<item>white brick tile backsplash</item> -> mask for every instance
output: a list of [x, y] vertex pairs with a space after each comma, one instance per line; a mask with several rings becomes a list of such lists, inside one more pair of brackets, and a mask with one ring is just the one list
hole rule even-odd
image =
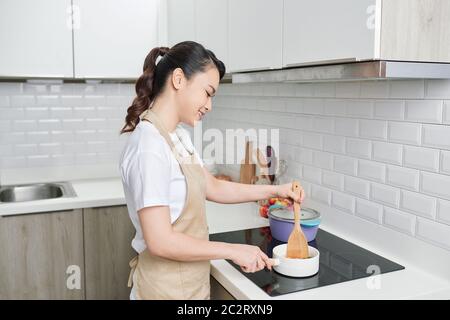
[[286, 112], [297, 113], [302, 113], [303, 111], [303, 104], [301, 99], [299, 98], [286, 98], [284, 99], [285, 103], [285, 108]]
[[294, 160], [304, 164], [312, 165], [313, 163], [313, 150], [304, 148], [297, 148], [299, 149], [294, 149], [297, 151], [295, 155], [294, 156]]
[[303, 178], [313, 183], [320, 184], [321, 182], [321, 169], [315, 167], [307, 166], [303, 166]]
[[38, 149], [38, 148], [37, 144], [18, 144], [14, 146], [14, 149], [15, 155], [26, 156], [32, 155], [37, 153]]
[[318, 132], [329, 133], [333, 133], [334, 131], [334, 119], [329, 117], [314, 117], [313, 122], [313, 130]]
[[407, 167], [415, 168], [423, 170], [432, 171], [438, 171], [439, 167], [439, 150], [435, 149], [418, 147], [408, 146], [404, 146], [403, 156], [404, 164]]
[[419, 171], [412, 169], [405, 168], [397, 166], [392, 166], [388, 165], [387, 167], [386, 182], [389, 184], [400, 187], [413, 190], [414, 191], [419, 191]]
[[300, 115], [302, 116], [298, 116], [295, 118], [297, 123], [297, 127], [296, 128], [300, 130], [305, 130], [312, 131], [313, 129], [313, 118], [312, 116], [304, 115]]
[[425, 172], [421, 172], [421, 192], [450, 200], [450, 176], [431, 173]]
[[444, 107], [443, 114], [443, 123], [448, 124], [450, 124], [450, 100], [446, 100], [448, 101], [444, 101], [444, 102], [443, 109]]
[[26, 119], [33, 119], [31, 120], [44, 119], [49, 118], [50, 112], [48, 107], [26, 107], [25, 110], [25, 115]]
[[335, 121], [335, 133], [339, 135], [348, 136], [352, 136], [354, 137], [358, 136], [358, 120], [356, 119], [344, 118], [336, 118]]
[[314, 97], [334, 97], [335, 95], [335, 83], [332, 83], [327, 82], [323, 83], [315, 83], [313, 86]]
[[323, 135], [323, 150], [326, 151], [336, 153], [345, 153], [345, 138], [340, 136], [330, 135]]
[[36, 105], [41, 106], [55, 106], [60, 104], [60, 100], [59, 96], [55, 95], [39, 95], [41, 96], [36, 96]]
[[298, 97], [312, 97], [313, 95], [313, 84], [309, 83], [299, 83], [301, 84], [296, 84], [295, 91], [295, 95]]
[[446, 80], [441, 79], [437, 80], [430, 79], [425, 81], [426, 97], [427, 98], [435, 99], [436, 98], [440, 98], [449, 99], [450, 97], [450, 80], [448, 79], [444, 79]]
[[442, 173], [449, 174], [450, 176], [450, 151], [445, 151], [443, 150], [439, 152], [441, 152], [440, 165], [440, 172]]
[[333, 155], [329, 153], [317, 151], [313, 151], [313, 164], [318, 167], [331, 170], [333, 167]]
[[343, 98], [355, 98], [359, 97], [360, 94], [361, 82], [356, 81], [352, 81], [350, 82], [336, 82], [335, 89], [335, 91], [336, 97]]
[[450, 201], [445, 200], [441, 199], [437, 199], [437, 220], [439, 221], [450, 225]]
[[349, 193], [368, 199], [369, 198], [370, 184], [368, 181], [362, 179], [346, 176], [344, 178], [344, 190]]
[[311, 190], [311, 196], [313, 199], [326, 204], [329, 205], [331, 204], [331, 190], [313, 184]]
[[339, 190], [343, 190], [344, 184], [344, 176], [341, 174], [331, 171], [323, 170], [322, 173], [322, 184], [325, 186], [335, 189]]
[[359, 157], [370, 159], [371, 158], [372, 150], [372, 146], [371, 141], [367, 140], [359, 139], [346, 138], [346, 154], [354, 156]]
[[10, 103], [11, 107], [30, 107], [35, 105], [36, 103], [36, 101], [35, 96], [31, 95], [20, 95], [16, 96], [10, 96]]
[[382, 142], [376, 142], [376, 141], [372, 143], [373, 149], [373, 154], [372, 158], [378, 161], [401, 165], [402, 163], [403, 147], [399, 144], [388, 143]]
[[26, 167], [27, 163], [26, 158], [25, 156], [14, 156], [8, 157], [10, 156], [0, 157], [0, 163], [3, 168], [5, 167], [10, 168], [21, 168]]
[[383, 208], [381, 205], [368, 201], [360, 199], [356, 199], [356, 207], [355, 214], [360, 217], [373, 222], [380, 224], [382, 224], [383, 220]]
[[421, 141], [421, 130], [422, 126], [421, 124], [411, 123], [389, 122], [388, 127], [388, 140], [392, 142], [402, 143], [409, 144], [420, 145]]
[[409, 121], [413, 121], [425, 123], [441, 123], [442, 119], [443, 109], [442, 110], [443, 105], [442, 101], [436, 100], [412, 100], [410, 101], [406, 101], [405, 116], [405, 120]]
[[395, 80], [389, 82], [390, 86], [390, 98], [396, 98], [413, 99], [417, 98], [418, 99], [424, 98], [424, 94], [425, 90], [424, 80]]
[[302, 146], [309, 148], [316, 149], [322, 149], [322, 135], [317, 133], [308, 133], [302, 132], [301, 137], [302, 135]]
[[387, 136], [387, 123], [386, 121], [376, 120], [360, 120], [359, 125], [359, 136], [365, 138], [386, 140]]
[[384, 225], [388, 227], [396, 230], [413, 236], [415, 234], [416, 222], [416, 216], [392, 208], [384, 207]]
[[344, 173], [350, 175], [354, 175], [354, 177], [357, 173], [357, 160], [353, 158], [345, 156], [335, 155], [334, 158], [334, 170], [337, 172]]
[[26, 132], [26, 139], [27, 143], [47, 143], [51, 141], [51, 136], [49, 132], [50, 131], [28, 131], [30, 132]]
[[404, 107], [405, 103], [401, 99], [400, 101], [396, 100], [379, 100], [375, 101], [374, 108], [374, 117], [376, 118], [390, 120], [403, 120], [405, 111]]
[[404, 190], [402, 190], [401, 194], [400, 209], [404, 211], [408, 211], [421, 216], [432, 219], [435, 219], [436, 215], [436, 199], [419, 193], [411, 192]]
[[305, 99], [303, 102], [303, 111], [306, 115], [307, 114], [323, 115], [324, 103], [322, 99]]
[[359, 95], [363, 98], [384, 98], [388, 96], [389, 94], [389, 82], [383, 81], [362, 81], [361, 84], [361, 95]]
[[417, 220], [417, 233], [416, 237], [420, 238], [426, 241], [430, 242], [446, 249], [450, 251], [450, 236], [449, 238], [450, 230], [450, 226], [432, 221], [424, 218], [419, 217]]
[[435, 147], [445, 149], [450, 149], [450, 126], [438, 125], [423, 125], [423, 131], [422, 144], [425, 146]]
[[386, 169], [386, 165], [381, 163], [376, 162], [372, 161], [360, 160], [358, 162], [358, 177], [366, 179], [380, 182], [384, 182], [385, 181]]
[[14, 119], [13, 124], [14, 131], [30, 131], [37, 130], [38, 126], [37, 125], [37, 121], [35, 120], [15, 120]]
[[351, 117], [366, 118], [371, 118], [373, 115], [373, 101], [355, 100], [349, 100], [347, 104], [347, 107], [346, 114]]
[[370, 197], [373, 201], [381, 203], [389, 206], [398, 208], [400, 200], [400, 189], [377, 183], [371, 183], [371, 193]]
[[341, 192], [336, 191], [332, 191], [332, 206], [334, 207], [353, 214], [355, 211], [355, 205], [356, 201], [355, 197], [346, 194]]
[[10, 106], [9, 96], [1, 96], [0, 94], [0, 107], [5, 107], [5, 108]]
[[347, 107], [347, 100], [326, 99], [324, 101], [324, 113], [325, 115], [334, 116], [344, 116], [346, 115]]
[[30, 167], [38, 167], [49, 166], [50, 164], [50, 159], [49, 155], [32, 155], [27, 157], [27, 162]]

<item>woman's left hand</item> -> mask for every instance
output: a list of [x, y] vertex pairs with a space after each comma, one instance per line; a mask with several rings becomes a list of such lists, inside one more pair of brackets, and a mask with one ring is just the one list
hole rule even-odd
[[300, 195], [298, 195], [292, 191], [292, 184], [290, 183], [286, 183], [288, 184], [278, 185], [276, 190], [277, 196], [277, 197], [288, 198], [289, 198], [296, 202], [302, 203], [303, 199], [304, 201], [305, 193], [303, 187], [300, 186]]

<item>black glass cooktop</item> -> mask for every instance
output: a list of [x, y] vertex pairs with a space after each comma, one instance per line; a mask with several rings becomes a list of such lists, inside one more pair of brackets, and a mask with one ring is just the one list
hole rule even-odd
[[[229, 261], [236, 269], [253, 282], [270, 296], [277, 296], [289, 293], [325, 286], [371, 276], [375, 273], [381, 274], [404, 269], [404, 267], [336, 236], [323, 230], [319, 229], [315, 240], [309, 242], [309, 245], [315, 247], [320, 251], [320, 260], [319, 271], [316, 275], [306, 278], [294, 278], [282, 275], [276, 272], [265, 269], [255, 273], [246, 273], [241, 270], [239, 266]], [[214, 234], [210, 235], [210, 241], [220, 241], [232, 243], [237, 243], [257, 245], [270, 257], [272, 256], [272, 248], [283, 243], [275, 239], [271, 236], [269, 227], [260, 228]]]

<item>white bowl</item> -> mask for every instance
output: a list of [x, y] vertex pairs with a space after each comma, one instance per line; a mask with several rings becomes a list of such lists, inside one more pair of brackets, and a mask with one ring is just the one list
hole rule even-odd
[[292, 277], [308, 277], [314, 275], [318, 272], [319, 268], [319, 264], [320, 252], [315, 248], [311, 246], [308, 246], [309, 252], [309, 258], [305, 259], [294, 259], [286, 257], [287, 244], [282, 244], [273, 248], [274, 269], [279, 273]]

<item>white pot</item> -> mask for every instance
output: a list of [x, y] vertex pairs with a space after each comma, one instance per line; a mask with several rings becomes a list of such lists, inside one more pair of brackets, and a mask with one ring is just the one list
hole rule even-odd
[[273, 256], [274, 268], [277, 272], [287, 276], [294, 277], [309, 277], [314, 275], [318, 272], [319, 268], [319, 264], [320, 252], [315, 248], [311, 246], [308, 246], [309, 252], [309, 258], [305, 259], [292, 259], [286, 257], [287, 248], [287, 244], [282, 244], [273, 248]]

